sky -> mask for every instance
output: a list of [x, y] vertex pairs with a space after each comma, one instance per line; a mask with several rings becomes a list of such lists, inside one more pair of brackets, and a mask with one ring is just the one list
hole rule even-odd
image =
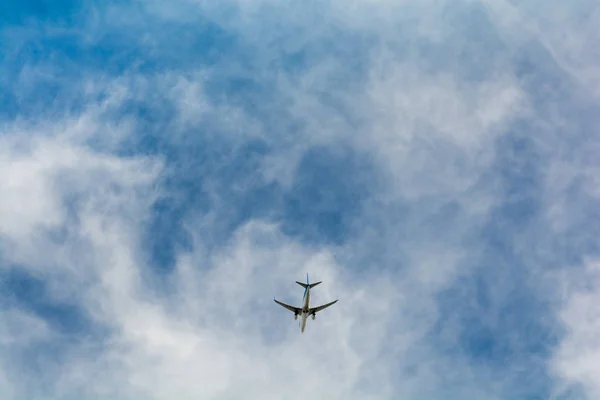
[[[8, 400], [326, 399], [479, 400], [588, 400], [600, 398], [600, 58], [600, 4], [594, 0], [343, 0], [183, 0], [55, 1], [29, 0], [0, 2], [0, 398]], [[340, 300], [308, 323], [303, 335], [291, 313], [275, 304], [272, 297], [299, 306], [305, 277], [324, 282], [312, 291], [311, 305]]]

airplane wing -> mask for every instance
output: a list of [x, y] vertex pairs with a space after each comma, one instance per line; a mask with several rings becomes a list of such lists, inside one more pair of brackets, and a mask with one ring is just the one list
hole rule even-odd
[[275, 298], [274, 300], [275, 302], [285, 308], [295, 313], [296, 314], [300, 314], [301, 312], [301, 308], [294, 307], [276, 300]]
[[335, 300], [335, 301], [328, 303], [327, 304], [312, 308], [309, 309], [309, 314], [313, 314], [318, 312], [336, 303], [339, 300]]

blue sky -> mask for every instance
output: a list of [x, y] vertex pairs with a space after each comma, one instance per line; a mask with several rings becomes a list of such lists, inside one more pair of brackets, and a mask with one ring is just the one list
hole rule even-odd
[[[493, 0], [451, 1], [179, 1], [123, 1], [6, 2], [0, 8], [0, 392], [5, 399], [205, 399], [278, 398], [555, 400], [596, 399], [600, 394], [600, 349], [596, 337], [600, 330], [599, 191], [600, 55], [597, 50], [600, 10], [593, 0], [545, 2]], [[323, 283], [313, 293], [314, 303], [340, 298], [340, 302], [309, 323], [303, 336], [291, 315], [271, 302], [273, 295], [289, 303], [300, 302], [301, 290], [294, 282], [307, 274]]]

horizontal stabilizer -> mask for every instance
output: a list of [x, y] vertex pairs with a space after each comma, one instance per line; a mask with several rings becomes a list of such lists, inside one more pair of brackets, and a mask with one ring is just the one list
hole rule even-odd
[[308, 284], [297, 281], [295, 282], [305, 288], [313, 288], [313, 287], [318, 285], [319, 284], [323, 282], [321, 281], [314, 283]]

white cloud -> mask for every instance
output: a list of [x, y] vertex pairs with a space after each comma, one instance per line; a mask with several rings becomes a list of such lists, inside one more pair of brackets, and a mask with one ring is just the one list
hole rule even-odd
[[600, 340], [597, 335], [600, 330], [600, 310], [597, 305], [600, 300], [600, 267], [597, 261], [589, 260], [585, 265], [584, 275], [579, 275], [577, 270], [562, 280], [563, 296], [563, 303], [559, 315], [564, 325], [565, 330], [564, 337], [554, 355], [553, 366], [554, 371], [562, 380], [562, 384], [557, 385], [558, 390], [568, 390], [574, 385], [581, 385], [589, 399], [600, 397], [600, 385], [597, 378], [600, 373]]
[[16, 369], [25, 361], [20, 359], [16, 356], [29, 346], [33, 346], [37, 344], [55, 340], [59, 338], [43, 319], [24, 310], [8, 307], [3, 304], [3, 308], [0, 311], [0, 395], [7, 400], [18, 399], [18, 393], [21, 393], [19, 386], [23, 384], [31, 383], [32, 377], [22, 377]]
[[[53, 127], [46, 128], [41, 135], [18, 136], [10, 131], [2, 137], [4, 184], [0, 211], [3, 215], [2, 238], [7, 247], [3, 257], [6, 263], [18, 263], [46, 281], [55, 297], [77, 301], [97, 325], [107, 327], [110, 332], [99, 355], [83, 344], [68, 353], [65, 365], [46, 366], [46, 373], [60, 377], [48, 394], [60, 397], [73, 395], [123, 397], [141, 395], [158, 398], [232, 395], [239, 398], [250, 391], [262, 397], [278, 398], [289, 390], [289, 381], [298, 375], [309, 381], [294, 396], [306, 396], [317, 388], [331, 397], [351, 395], [360, 364], [360, 353], [349, 342], [355, 319], [342, 320], [335, 310], [312, 326], [307, 335], [281, 341], [275, 346], [263, 341], [265, 305], [271, 306], [270, 297], [254, 299], [268, 285], [275, 290], [273, 282], [281, 283], [294, 274], [301, 276], [308, 267], [314, 279], [326, 279], [314, 299], [326, 301], [340, 271], [327, 253], [311, 255], [312, 251], [291, 243], [273, 228], [250, 225], [242, 230], [232, 246], [211, 258], [191, 256], [194, 266], [203, 263], [210, 269], [196, 282], [194, 272], [182, 261], [178, 298], [182, 302], [162, 304], [145, 288], [138, 240], [140, 223], [147, 217], [154, 194], [151, 189], [160, 165], [149, 159], [128, 159], [100, 153], [82, 144], [86, 141], [68, 130], [52, 138]], [[30, 341], [14, 333], [25, 328], [14, 319], [2, 318], [10, 332], [2, 334], [3, 340], [26, 346]], [[346, 304], [346, 316], [360, 316], [357, 310], [367, 311], [364, 304], [339, 287]], [[64, 227], [70, 232], [65, 240], [54, 241], [44, 232]], [[48, 340], [53, 333], [36, 325], [29, 329], [34, 338]], [[66, 201], [69, 196], [76, 196], [75, 221], [69, 220]], [[383, 293], [372, 285], [368, 295], [372, 307]], [[20, 386], [25, 382], [16, 382], [16, 393], [42, 394], [39, 390]], [[320, 340], [327, 350], [314, 346], [307, 352], [306, 341]], [[269, 388], [260, 382], [270, 375], [277, 384]], [[291, 316], [284, 310], [277, 316], [279, 321]], [[265, 247], [253, 242], [262, 236], [266, 242]], [[294, 327], [290, 317], [287, 332]], [[371, 323], [385, 323], [371, 317]]]
[[469, 189], [494, 160], [494, 141], [512, 120], [523, 114], [527, 107], [526, 97], [515, 81], [508, 76], [481, 83], [460, 83], [453, 75], [433, 75], [419, 73], [414, 66], [399, 64], [391, 60], [376, 63], [368, 88], [366, 112], [371, 118], [372, 125], [358, 141], [373, 147], [380, 160], [385, 160], [398, 188], [402, 188], [404, 196], [415, 198], [430, 195], [456, 195]]
[[[160, 170], [160, 163], [150, 159], [129, 159], [95, 151], [84, 143], [96, 134], [110, 133], [111, 124], [100, 126], [94, 123], [95, 110], [78, 118], [44, 122], [33, 127], [22, 124], [6, 125], [0, 140], [0, 220], [0, 244], [2, 248], [3, 274], [18, 268], [46, 283], [46, 291], [37, 295], [47, 297], [48, 301], [71, 304], [92, 299], [99, 278], [107, 277], [112, 285], [119, 286], [125, 284], [123, 275], [111, 276], [111, 259], [118, 258], [109, 245], [103, 246], [104, 235], [111, 233], [110, 240], [117, 241], [131, 226], [132, 221], [140, 222], [138, 209], [144, 207], [140, 199], [146, 199], [148, 206], [154, 197], [151, 186]], [[8, 303], [2, 314], [3, 330], [0, 335], [5, 351], [2, 355], [3, 370], [13, 379], [14, 399], [26, 394], [45, 396], [42, 376], [39, 385], [29, 387], [31, 377], [14, 381], [22, 372], [13, 368], [29, 368], [27, 363], [44, 363], [43, 359], [25, 360], [16, 364], [10, 361], [31, 348], [53, 347], [55, 341], [62, 340], [61, 334], [38, 317], [29, 316], [19, 309], [19, 304]], [[53, 365], [43, 365], [49, 376], [61, 367]], [[107, 256], [109, 263], [97, 262], [99, 252]], [[83, 310], [93, 312], [84, 303]], [[83, 337], [77, 343], [85, 342]]]
[[600, 9], [595, 1], [583, 0], [568, 3], [560, 2], [552, 2], [552, 6], [544, 7], [534, 1], [513, 2], [505, 0], [486, 0], [482, 1], [494, 15], [494, 19], [503, 30], [506, 35], [510, 35], [511, 39], [517, 39], [520, 35], [522, 40], [535, 38], [550, 52], [554, 60], [579, 84], [581, 89], [595, 96], [600, 95], [600, 70], [598, 66], [600, 59], [600, 53], [597, 48], [596, 44], [600, 38], [600, 33], [597, 28], [600, 21]]
[[[67, 208], [65, 204], [69, 197], [81, 197], [75, 206], [94, 209], [104, 214], [119, 208], [123, 189], [131, 195], [137, 190], [136, 185], [147, 185], [152, 182], [158, 171], [157, 166], [151, 160], [137, 159], [122, 159], [111, 155], [98, 153], [79, 143], [83, 138], [73, 135], [69, 130], [79, 131], [81, 127], [78, 120], [74, 125], [67, 126], [65, 132], [55, 137], [48, 137], [53, 128], [40, 127], [41, 132], [19, 130], [6, 133], [0, 138], [0, 173], [1, 180], [0, 189], [4, 195], [0, 200], [0, 216], [3, 222], [0, 230], [0, 234], [15, 244], [9, 251], [23, 256], [12, 256], [25, 262], [27, 257], [37, 258], [41, 256], [35, 249], [38, 235], [43, 231], [62, 227], [67, 221]], [[65, 125], [59, 126], [55, 129], [61, 129]], [[43, 257], [39, 261], [44, 262]]]

